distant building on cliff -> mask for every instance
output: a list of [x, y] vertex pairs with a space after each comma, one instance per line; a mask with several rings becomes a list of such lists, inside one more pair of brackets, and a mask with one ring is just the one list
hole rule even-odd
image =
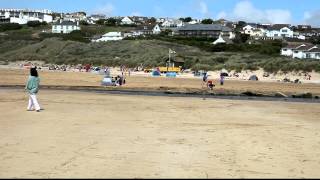
[[53, 19], [52, 15], [52, 11], [48, 10], [38, 10], [20, 9], [0, 9], [0, 17], [1, 21], [6, 22], [22, 24], [26, 24], [30, 21], [35, 21], [51, 23]]
[[60, 20], [60, 21], [53, 24], [52, 27], [52, 33], [65, 33], [63, 34], [69, 33], [75, 30], [80, 30], [79, 21], [77, 22], [68, 21], [64, 21]]

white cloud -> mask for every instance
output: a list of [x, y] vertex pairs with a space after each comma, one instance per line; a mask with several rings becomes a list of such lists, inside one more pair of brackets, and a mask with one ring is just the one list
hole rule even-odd
[[267, 17], [267, 19], [271, 22], [276, 24], [287, 23], [292, 23], [292, 21], [291, 12], [287, 10], [275, 9], [271, 10], [266, 10], [265, 13]]
[[207, 16], [209, 12], [208, 9], [207, 4], [205, 2], [201, 1], [199, 3], [200, 11], [202, 15]]
[[320, 11], [314, 11], [312, 12], [305, 12], [304, 15], [304, 23], [307, 24], [311, 24], [309, 25], [320, 27]]
[[115, 9], [116, 8], [112, 5], [114, 4], [108, 3], [106, 4], [105, 4], [96, 8], [94, 11], [94, 13], [103, 14], [108, 15], [106, 16], [111, 16], [113, 13]]
[[243, 1], [238, 3], [237, 3], [234, 9], [232, 15], [233, 13], [234, 18], [236, 18], [240, 20], [250, 21], [252, 19], [256, 20], [254, 21], [260, 20], [264, 18], [263, 12], [257, 9], [248, 1]]
[[[230, 15], [225, 17], [225, 18], [233, 20], [241, 20], [249, 22], [271, 23], [290, 23], [292, 22], [292, 18], [291, 13], [289, 10], [279, 9], [259, 9], [255, 7], [254, 6], [249, 0], [245, 0], [237, 3], [234, 8]], [[228, 13], [224, 13], [220, 14], [219, 12], [218, 16], [225, 15]]]

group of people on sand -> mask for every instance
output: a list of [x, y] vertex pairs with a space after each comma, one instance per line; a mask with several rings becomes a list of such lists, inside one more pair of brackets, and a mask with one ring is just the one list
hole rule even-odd
[[[206, 83], [207, 87], [211, 90], [213, 90], [213, 87], [216, 85], [214, 85], [212, 80], [208, 80], [208, 76], [209, 76], [207, 72], [206, 72], [204, 73], [203, 74], [203, 83]], [[223, 73], [220, 73], [220, 79], [219, 77], [220, 85], [222, 86], [224, 85], [224, 81], [225, 77]]]
[[126, 80], [124, 76], [121, 76], [119, 75], [115, 77], [112, 77], [112, 83], [116, 86], [121, 86], [125, 84], [126, 82]]

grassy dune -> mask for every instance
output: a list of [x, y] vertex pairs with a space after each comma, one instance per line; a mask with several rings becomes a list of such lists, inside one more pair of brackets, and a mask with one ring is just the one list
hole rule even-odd
[[174, 49], [177, 52], [176, 57], [183, 59], [185, 62], [185, 68], [191, 68], [195, 70], [218, 70], [224, 68], [231, 70], [255, 70], [262, 68], [269, 72], [277, 72], [280, 70], [287, 72], [294, 71], [320, 71], [320, 64], [318, 60], [294, 60], [290, 58], [253, 52], [212, 52], [199, 49], [198, 47], [153, 39], [126, 40], [113, 42], [87, 43], [72, 41], [67, 41], [57, 37], [47, 38], [43, 40], [30, 31], [16, 31], [17, 37], [8, 39], [7, 36], [14, 36], [14, 33], [0, 36], [0, 61], [45, 61], [46, 63], [67, 64], [91, 63], [95, 65], [106, 65], [113, 66], [126, 65], [130, 67], [134, 67], [141, 64], [145, 66], [150, 67], [165, 65], [168, 55], [168, 48]]

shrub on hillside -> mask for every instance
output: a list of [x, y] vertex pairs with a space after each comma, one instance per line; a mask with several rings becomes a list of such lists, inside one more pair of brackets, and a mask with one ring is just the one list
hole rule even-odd
[[205, 64], [196, 64], [194, 65], [193, 65], [191, 69], [194, 71], [201, 71], [199, 70], [208, 71], [212, 69], [213, 68], [209, 65]]
[[22, 28], [22, 25], [21, 25], [17, 23], [3, 23], [5, 24], [0, 24], [0, 32], [11, 30], [17, 30]]
[[91, 42], [89, 40], [85, 38], [85, 33], [84, 33], [80, 30], [75, 30], [73, 31], [68, 34], [63, 35], [63, 39], [65, 40], [69, 40], [73, 41], [84, 42], [86, 43]]
[[42, 25], [43, 24], [39, 21], [28, 21], [27, 24], [28, 27], [38, 27]]

